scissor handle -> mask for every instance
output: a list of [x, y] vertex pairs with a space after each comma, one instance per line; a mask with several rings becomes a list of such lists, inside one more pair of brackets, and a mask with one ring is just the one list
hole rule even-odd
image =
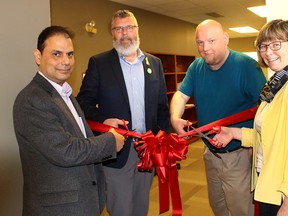
[[206, 139], [208, 140], [210, 144], [214, 146], [215, 142], [213, 139], [209, 138], [210, 139]]
[[216, 133], [217, 134], [221, 132], [221, 126], [217, 126], [214, 128], [217, 128], [217, 130], [212, 129], [205, 134], [207, 135], [215, 134]]

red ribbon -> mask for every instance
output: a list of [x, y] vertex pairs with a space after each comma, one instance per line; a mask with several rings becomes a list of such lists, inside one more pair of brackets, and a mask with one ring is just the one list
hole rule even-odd
[[[215, 121], [205, 125], [198, 128], [197, 129], [198, 131], [203, 132], [212, 130], [213, 127], [220, 126], [226, 126], [238, 123], [245, 121], [250, 120], [254, 118], [258, 108], [258, 106], [254, 106], [256, 107], [251, 108], [235, 114], [229, 116]], [[183, 137], [196, 135], [198, 133], [194, 130], [190, 130], [192, 131], [189, 131], [178, 136], [181, 137], [179, 138]]]
[[178, 177], [178, 173], [176, 163], [176, 161], [180, 161], [186, 159], [186, 154], [188, 150], [188, 144], [186, 140], [180, 138], [175, 134], [167, 134], [163, 131], [159, 131], [155, 137], [150, 130], [147, 133], [143, 134], [142, 139], [134, 143], [134, 147], [138, 153], [139, 158], [141, 159], [138, 164], [138, 171], [152, 171], [154, 165], [155, 167], [158, 178], [160, 207], [160, 214], [165, 212], [169, 210], [169, 190], [170, 188], [172, 203], [172, 216], [182, 216], [182, 206], [179, 186]]
[[116, 131], [117, 132], [122, 135], [134, 137], [139, 138], [143, 137], [142, 136], [142, 135], [133, 131], [128, 131], [124, 129], [114, 127], [104, 124], [89, 120], [86, 120], [88, 124], [92, 131], [96, 132], [100, 132], [103, 133], [107, 132], [112, 128], [114, 128]]
[[[110, 128], [114, 128], [119, 133], [123, 135], [139, 138], [139, 140], [133, 143], [140, 159], [138, 166], [138, 171], [152, 171], [154, 166], [155, 166], [159, 184], [159, 198], [160, 214], [169, 210], [169, 190], [170, 188], [172, 203], [172, 216], [182, 216], [182, 208], [178, 177], [178, 173], [176, 165], [176, 161], [180, 161], [186, 158], [186, 154], [188, 150], [188, 142], [182, 137], [192, 136], [198, 134], [194, 129], [178, 136], [175, 134], [167, 134], [163, 131], [159, 131], [155, 137], [151, 131], [146, 132], [145, 134], [141, 134], [123, 129], [113, 127], [93, 121], [87, 120], [88, 123], [92, 131], [101, 132], [108, 132]], [[198, 128], [197, 129], [202, 132], [208, 131], [217, 126], [226, 126], [253, 119], [256, 113], [258, 106], [252, 108], [218, 120]]]
[[172, 207], [172, 216], [182, 216], [182, 206], [178, 178], [178, 174], [176, 162], [185, 159], [188, 149], [188, 144], [186, 140], [177, 136], [176, 134], [167, 134], [163, 131], [161, 129], [155, 137], [151, 130], [144, 134], [140, 134], [135, 132], [113, 127], [93, 121], [87, 120], [88, 123], [92, 131], [101, 132], [108, 132], [110, 128], [114, 128], [119, 133], [123, 135], [139, 138], [139, 140], [133, 143], [140, 159], [138, 166], [138, 171], [152, 171], [154, 166], [158, 177], [159, 189], [159, 202], [160, 214], [169, 210], [169, 188], [171, 193]]

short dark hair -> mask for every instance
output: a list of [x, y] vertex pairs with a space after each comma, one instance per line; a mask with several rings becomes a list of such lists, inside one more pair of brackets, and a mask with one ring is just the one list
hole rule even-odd
[[66, 27], [58, 26], [54, 25], [46, 28], [39, 34], [37, 44], [37, 49], [42, 53], [45, 47], [45, 41], [49, 38], [53, 36], [58, 34], [63, 35], [67, 38], [71, 38], [71, 40], [74, 36], [74, 33], [69, 29]]

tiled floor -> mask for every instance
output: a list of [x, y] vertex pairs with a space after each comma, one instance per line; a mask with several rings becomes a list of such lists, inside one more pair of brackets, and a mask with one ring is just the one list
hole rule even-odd
[[[179, 178], [178, 176], [179, 183], [182, 202], [182, 216], [214, 216], [208, 202], [207, 187], [204, 167], [204, 163], [202, 157], [204, 149], [204, 145], [201, 140], [189, 144], [189, 149], [187, 155], [187, 159], [180, 162], [181, 166], [181, 170], [178, 170]], [[150, 198], [149, 211], [148, 216], [171, 216], [172, 214], [172, 206], [170, 206], [170, 211], [164, 213], [159, 215], [159, 205], [158, 178], [159, 177], [155, 176], [153, 182], [150, 193]], [[108, 216], [108, 213], [104, 211], [100, 216]]]

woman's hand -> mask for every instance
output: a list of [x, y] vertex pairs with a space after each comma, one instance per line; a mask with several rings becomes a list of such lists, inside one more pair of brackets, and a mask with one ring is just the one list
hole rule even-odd
[[221, 129], [217, 128], [218, 127], [213, 127], [213, 130], [215, 130], [216, 134], [213, 138], [214, 144], [215, 147], [219, 148], [223, 148], [227, 146], [231, 141], [231, 140], [236, 139], [241, 139], [242, 135], [241, 133], [241, 129], [239, 128], [233, 128], [225, 127], [221, 127]]

